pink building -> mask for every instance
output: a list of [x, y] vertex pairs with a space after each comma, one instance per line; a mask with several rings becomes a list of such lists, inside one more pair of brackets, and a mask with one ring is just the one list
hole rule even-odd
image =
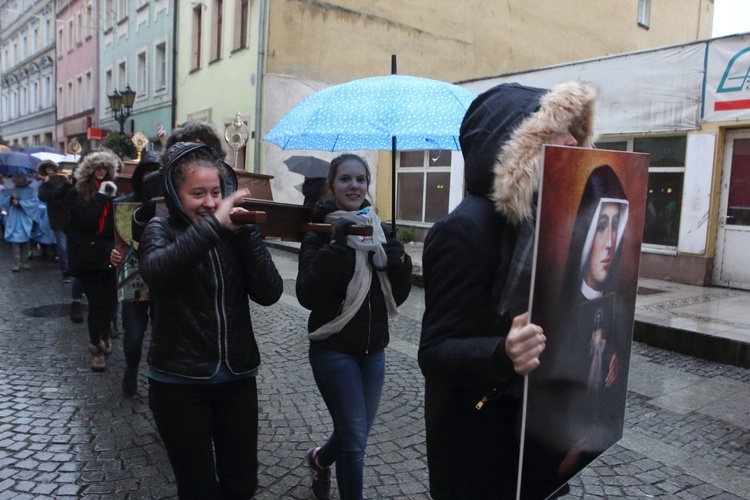
[[99, 93], [99, 81], [97, 68], [98, 52], [98, 3], [94, 0], [69, 0], [57, 2], [56, 9], [55, 37], [56, 47], [56, 63], [57, 69], [55, 94], [57, 107], [56, 134], [57, 147], [63, 151], [68, 151], [70, 141], [74, 138], [82, 145], [84, 151], [91, 149], [88, 131], [90, 127], [97, 127], [96, 100]]

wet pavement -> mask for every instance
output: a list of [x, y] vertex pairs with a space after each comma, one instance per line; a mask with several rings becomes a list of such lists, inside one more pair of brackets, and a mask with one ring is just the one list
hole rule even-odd
[[[68, 318], [70, 285], [61, 283], [59, 271], [54, 263], [31, 261], [32, 270], [12, 274], [9, 245], [0, 243], [0, 437], [0, 498], [175, 498], [176, 490], [171, 469], [151, 418], [146, 395], [145, 365], [140, 368], [138, 397], [123, 399], [120, 384], [125, 365], [120, 342], [116, 342], [114, 353], [107, 360], [107, 371], [98, 375], [89, 370], [86, 324], [74, 324]], [[624, 438], [571, 481], [571, 493], [564, 498], [750, 498], [750, 369], [709, 361], [634, 342]], [[302, 460], [307, 449], [323, 440], [331, 429], [331, 420], [314, 384], [307, 360], [307, 342], [304, 335], [307, 313], [294, 298], [295, 253], [271, 249], [286, 286], [281, 302], [269, 308], [253, 307], [252, 314], [263, 357], [259, 378], [259, 499], [309, 499], [309, 477]], [[400, 317], [394, 320], [382, 403], [368, 446], [365, 468], [365, 498], [428, 499], [423, 417], [423, 382], [416, 359], [424, 292], [416, 286]], [[638, 300], [636, 315], [681, 313], [673, 289], [647, 303]], [[649, 282], [650, 289], [667, 285]]]

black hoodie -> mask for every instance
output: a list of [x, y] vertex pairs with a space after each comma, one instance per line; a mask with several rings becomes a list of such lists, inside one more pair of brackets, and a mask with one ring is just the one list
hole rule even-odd
[[[505, 352], [505, 339], [514, 315], [528, 309], [528, 296], [522, 296], [530, 281], [525, 256], [515, 250], [518, 243], [534, 243], [525, 234], [525, 228], [534, 223], [535, 197], [541, 170], [542, 144], [550, 143], [558, 132], [568, 129], [583, 147], [591, 145], [594, 91], [585, 84], [572, 82], [555, 87], [552, 91], [513, 84], [502, 84], [483, 93], [472, 103], [462, 123], [460, 141], [464, 158], [466, 196], [456, 209], [434, 225], [425, 241], [423, 260], [425, 288], [425, 308], [419, 352], [419, 363], [425, 378], [425, 413], [431, 494], [435, 500], [469, 498], [514, 498], [518, 456], [515, 428], [519, 403], [516, 396], [520, 380]], [[512, 306], [498, 312], [500, 292], [505, 292], [509, 274], [520, 288], [511, 287]]]

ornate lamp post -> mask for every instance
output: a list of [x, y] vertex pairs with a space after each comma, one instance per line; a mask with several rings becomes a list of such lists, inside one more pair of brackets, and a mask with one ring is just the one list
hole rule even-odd
[[120, 91], [116, 90], [107, 96], [109, 100], [110, 105], [114, 119], [120, 124], [120, 132], [124, 134], [124, 124], [130, 115], [135, 98], [136, 92], [130, 88], [128, 84], [124, 90]]

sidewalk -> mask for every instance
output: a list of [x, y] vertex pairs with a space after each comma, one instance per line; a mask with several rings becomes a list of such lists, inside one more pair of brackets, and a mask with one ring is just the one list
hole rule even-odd
[[[634, 340], [653, 346], [712, 361], [750, 368], [750, 291], [713, 287], [701, 287], [647, 278], [640, 278], [636, 301]], [[422, 243], [411, 243], [404, 246], [412, 258], [414, 269], [414, 284], [422, 287]], [[273, 240], [266, 240], [269, 246], [293, 252], [299, 251], [299, 243]]]

